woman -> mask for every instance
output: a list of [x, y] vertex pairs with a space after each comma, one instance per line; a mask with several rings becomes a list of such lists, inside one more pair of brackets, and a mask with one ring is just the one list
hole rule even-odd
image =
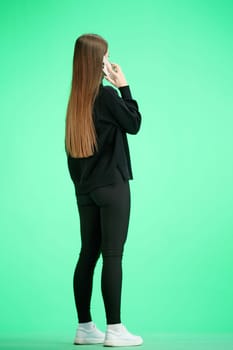
[[[126, 240], [130, 213], [130, 194], [129, 181], [132, 177], [132, 170], [126, 133], [135, 134], [140, 130], [141, 118], [136, 101], [132, 99], [130, 89], [125, 77], [119, 65], [108, 63], [108, 43], [101, 37], [94, 34], [86, 34], [81, 36], [76, 40], [73, 59], [73, 72], [71, 90], [67, 108], [65, 144], [69, 173], [74, 184], [80, 220], [81, 242], [81, 249], [78, 261], [74, 272], [73, 285], [74, 295], [79, 324], [76, 333], [74, 344], [89, 344], [102, 343], [106, 346], [128, 346], [139, 345], [143, 342], [141, 337], [130, 334], [121, 321], [120, 309], [121, 303], [122, 273], [122, 259], [124, 244]], [[101, 283], [101, 289], [105, 307], [107, 326], [105, 334], [98, 330], [92, 320], [90, 309], [93, 277], [95, 266], [101, 253], [103, 260]], [[103, 86], [102, 81], [104, 77], [103, 70], [107, 80], [120, 90], [121, 98], [114, 87], [108, 86]]]

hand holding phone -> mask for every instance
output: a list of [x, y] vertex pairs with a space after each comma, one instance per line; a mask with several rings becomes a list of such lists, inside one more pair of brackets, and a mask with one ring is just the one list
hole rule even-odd
[[117, 64], [112, 64], [104, 57], [105, 66], [103, 69], [105, 73], [105, 79], [107, 80], [115, 86], [119, 88], [120, 87], [127, 86], [128, 84], [125, 77], [123, 71], [122, 73], [121, 67]]

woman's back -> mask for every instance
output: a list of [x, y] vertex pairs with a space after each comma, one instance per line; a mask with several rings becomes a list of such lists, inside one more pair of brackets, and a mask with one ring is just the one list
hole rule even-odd
[[132, 98], [129, 86], [120, 87], [121, 98], [117, 93], [115, 89], [109, 86], [103, 86], [101, 83], [99, 91], [94, 104], [93, 117], [97, 138], [98, 150], [92, 156], [85, 158], [74, 158], [68, 155], [68, 164], [70, 175], [76, 187], [77, 193], [85, 193], [97, 187], [111, 184], [119, 180], [119, 171], [125, 181], [133, 178], [127, 138], [127, 133], [135, 134], [139, 131], [141, 123], [141, 116], [138, 107], [137, 102]]

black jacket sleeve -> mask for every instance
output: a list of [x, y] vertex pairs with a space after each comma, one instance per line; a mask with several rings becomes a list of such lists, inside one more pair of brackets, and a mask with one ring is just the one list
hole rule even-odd
[[130, 88], [129, 86], [120, 87], [119, 89], [121, 96], [121, 98], [115, 89], [110, 86], [105, 86], [106, 96], [106, 103], [109, 110], [115, 123], [125, 132], [131, 134], [135, 134], [139, 131], [141, 123], [141, 115], [139, 111], [137, 102], [132, 98]]

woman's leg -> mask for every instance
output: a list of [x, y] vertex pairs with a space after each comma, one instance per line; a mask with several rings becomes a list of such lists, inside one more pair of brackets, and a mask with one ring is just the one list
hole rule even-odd
[[117, 184], [100, 188], [92, 192], [92, 197], [100, 207], [102, 240], [101, 245], [101, 249], [103, 258], [102, 279], [102, 293], [104, 301], [106, 314], [107, 324], [114, 324], [121, 323], [121, 318], [120, 314], [121, 304], [122, 274], [122, 258], [124, 246], [127, 236], [130, 211], [130, 190], [128, 181]]
[[86, 195], [83, 195], [77, 198], [80, 220], [81, 242], [81, 249], [78, 261], [74, 273], [73, 282], [73, 286], [75, 301], [79, 323], [89, 322], [92, 320], [91, 316], [90, 307], [92, 291], [93, 277], [95, 266], [100, 254], [101, 240], [100, 217], [100, 210], [90, 198]]

